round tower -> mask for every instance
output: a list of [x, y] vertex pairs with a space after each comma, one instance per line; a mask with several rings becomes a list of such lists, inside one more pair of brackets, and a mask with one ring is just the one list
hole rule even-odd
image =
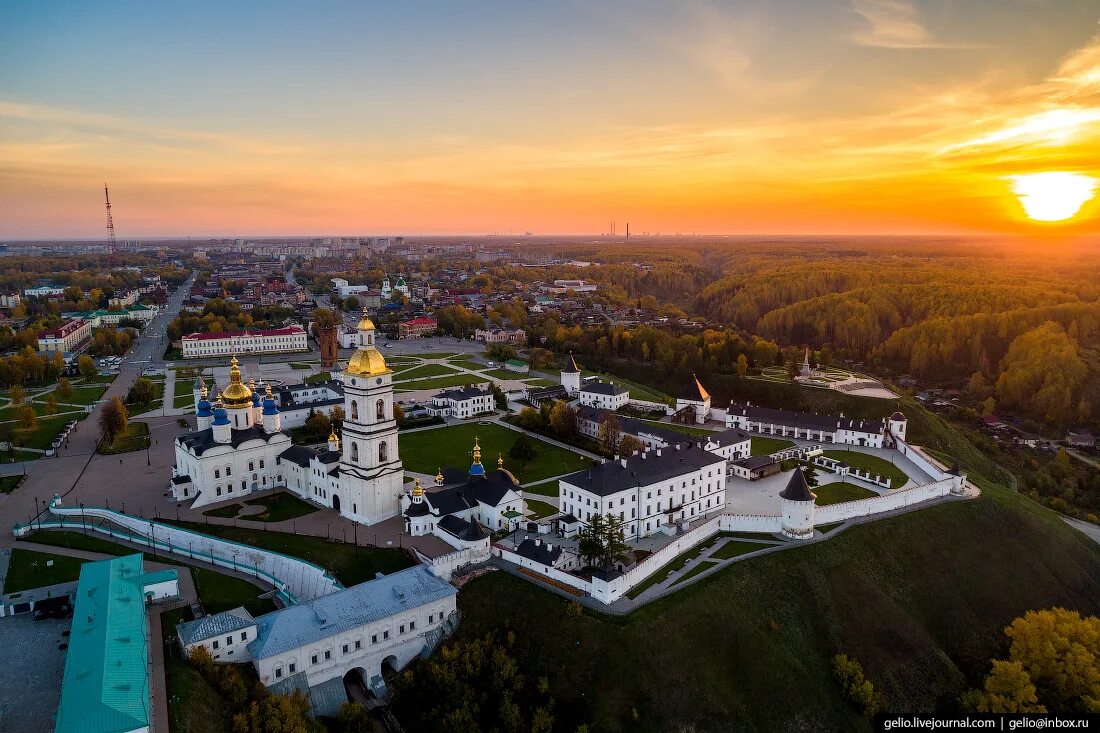
[[888, 433], [894, 436], [896, 440], [906, 441], [906, 436], [907, 420], [903, 413], [896, 411], [888, 417]]
[[560, 375], [562, 385], [569, 395], [576, 395], [581, 390], [581, 371], [570, 352], [567, 362]]
[[810, 539], [814, 533], [814, 524], [815, 496], [811, 491], [801, 468], [795, 468], [785, 489], [780, 493], [782, 520], [782, 534], [793, 539]]
[[220, 398], [215, 404], [213, 411], [213, 419], [211, 425], [214, 442], [221, 444], [229, 444], [232, 439], [232, 427], [231, 420], [227, 411], [222, 404]]
[[208, 399], [208, 391], [204, 382], [200, 392], [200, 397], [196, 404], [196, 410], [197, 430], [204, 430], [210, 427], [213, 416], [213, 409], [211, 404]]
[[262, 422], [265, 433], [272, 434], [280, 432], [281, 428], [281, 417], [273, 396], [271, 387], [269, 383], [266, 387], [265, 399], [263, 400], [262, 417]]

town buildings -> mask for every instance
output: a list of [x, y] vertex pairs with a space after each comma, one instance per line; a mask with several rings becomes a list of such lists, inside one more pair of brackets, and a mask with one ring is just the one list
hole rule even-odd
[[92, 323], [81, 319], [71, 319], [55, 329], [44, 330], [39, 333], [37, 339], [39, 351], [52, 352], [78, 352], [92, 337]]
[[801, 439], [822, 443], [830, 443], [878, 447], [889, 447], [896, 440], [905, 440], [907, 420], [901, 412], [895, 412], [886, 419], [862, 419], [839, 417], [755, 406], [750, 403], [741, 404], [731, 403], [726, 414], [726, 425], [759, 434]]
[[181, 337], [181, 350], [183, 358], [196, 358], [225, 356], [239, 354], [280, 353], [308, 351], [306, 331], [300, 326], [294, 325], [276, 329], [230, 332], [198, 332]]
[[595, 381], [587, 384], [580, 388], [578, 394], [581, 405], [607, 410], [616, 410], [627, 405], [630, 400], [629, 391], [621, 386], [606, 382]]
[[427, 317], [419, 317], [398, 323], [398, 339], [411, 339], [420, 338], [434, 333], [438, 328], [438, 323], [435, 318]]
[[516, 345], [523, 345], [526, 340], [526, 333], [522, 328], [509, 329], [494, 327], [492, 328], [475, 330], [475, 340], [488, 344], [505, 343]]

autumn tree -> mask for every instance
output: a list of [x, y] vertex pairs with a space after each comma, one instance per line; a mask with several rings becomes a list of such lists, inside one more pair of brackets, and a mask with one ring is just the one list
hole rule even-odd
[[617, 414], [613, 413], [607, 413], [601, 422], [599, 428], [599, 440], [607, 455], [614, 456], [622, 436], [620, 421]]
[[636, 436], [627, 434], [622, 436], [617, 449], [619, 457], [629, 457], [645, 450], [645, 446]]
[[63, 400], [67, 400], [73, 396], [73, 389], [70, 380], [63, 376], [58, 379], [56, 390], [57, 395]]
[[554, 434], [564, 439], [569, 439], [575, 436], [577, 429], [577, 423], [576, 412], [568, 403], [563, 400], [559, 400], [552, 408], [549, 421], [550, 427]]
[[21, 430], [25, 433], [30, 433], [37, 429], [38, 425], [38, 418], [35, 410], [31, 404], [23, 404], [17, 408], [15, 412], [16, 418]]
[[44, 410], [47, 415], [56, 415], [59, 409], [58, 398], [52, 393], [47, 396]]
[[406, 419], [404, 410], [400, 405], [395, 402], [393, 405], [393, 416], [396, 424], [399, 429], [404, 426]]
[[1021, 409], [1051, 425], [1064, 423], [1066, 419], [1075, 415], [1071, 408], [1087, 373], [1087, 366], [1079, 355], [1076, 341], [1070, 338], [1060, 324], [1049, 321], [1013, 339], [1001, 364], [1001, 373], [996, 384], [997, 397], [1003, 405]]
[[20, 405], [24, 403], [26, 398], [26, 394], [24, 388], [19, 385], [13, 385], [10, 391], [10, 397], [12, 405]]
[[871, 682], [867, 679], [861, 664], [856, 660], [842, 654], [833, 657], [833, 667], [836, 678], [840, 685], [846, 698], [858, 706], [865, 717], [870, 719], [882, 707], [881, 697], [874, 688]]
[[147, 404], [156, 399], [157, 393], [156, 387], [152, 381], [144, 376], [135, 381], [128, 392], [126, 401], [130, 404]]
[[103, 405], [100, 412], [99, 425], [102, 440], [108, 445], [113, 445], [117, 438], [125, 433], [128, 422], [128, 410], [120, 397], [116, 396]]
[[78, 359], [78, 369], [81, 375], [87, 380], [95, 376], [97, 372], [94, 361], [90, 355], [81, 355]]
[[744, 377], [746, 374], [749, 366], [747, 357], [743, 353], [738, 355], [736, 362], [736, 373], [738, 377]]

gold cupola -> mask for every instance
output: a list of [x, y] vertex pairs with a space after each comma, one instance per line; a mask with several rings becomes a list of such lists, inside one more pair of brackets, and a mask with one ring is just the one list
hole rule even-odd
[[412, 496], [417, 497], [423, 496], [424, 492], [419, 480], [419, 478], [414, 478], [414, 485], [412, 491]]
[[230, 383], [221, 393], [221, 398], [226, 408], [235, 408], [251, 406], [252, 398], [252, 391], [242, 382], [240, 369], [235, 355], [231, 360]]
[[364, 309], [361, 319], [357, 325], [357, 330], [370, 332], [364, 336], [359, 348], [349, 361], [347, 372], [352, 375], [363, 376], [375, 376], [390, 372], [383, 356], [374, 345], [374, 337], [375, 325]]
[[376, 326], [369, 317], [367, 309], [364, 309], [362, 316], [356, 327], [357, 330], [376, 330]]

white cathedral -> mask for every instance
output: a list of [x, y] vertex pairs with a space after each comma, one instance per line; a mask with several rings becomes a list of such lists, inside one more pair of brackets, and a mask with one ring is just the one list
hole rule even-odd
[[344, 388], [344, 420], [341, 439], [332, 433], [327, 451], [318, 452], [293, 444], [289, 435], [282, 432], [279, 411], [269, 385], [263, 397], [253, 382], [245, 385], [235, 356], [231, 362], [230, 382], [211, 404], [204, 388], [196, 407], [197, 430], [177, 437], [171, 491], [174, 498], [195, 508], [282, 486], [304, 498], [330, 507], [346, 518], [368, 525], [399, 515], [404, 476], [398, 448], [398, 431], [393, 412], [392, 373], [375, 344], [375, 326], [365, 313], [357, 326], [357, 351], [338, 377]]

